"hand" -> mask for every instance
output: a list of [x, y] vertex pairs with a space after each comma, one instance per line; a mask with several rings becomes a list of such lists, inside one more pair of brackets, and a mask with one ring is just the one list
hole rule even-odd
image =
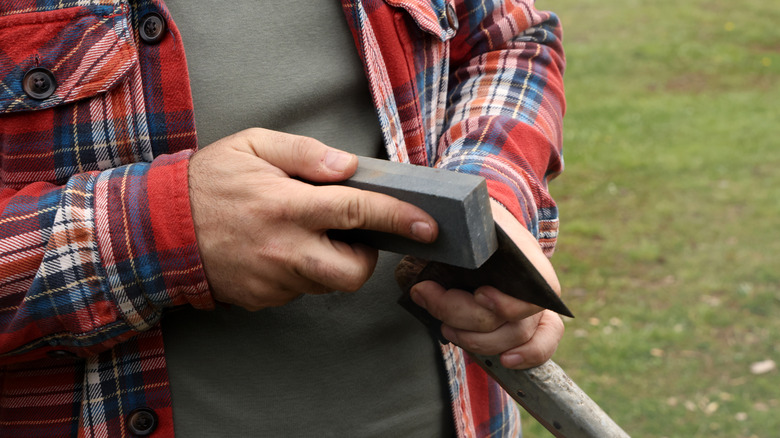
[[[507, 368], [522, 369], [540, 365], [552, 357], [563, 334], [564, 326], [559, 316], [553, 312], [514, 298], [490, 286], [479, 287], [473, 294], [463, 290], [455, 289], [446, 290], [436, 282], [427, 281], [416, 284], [411, 290], [412, 299], [443, 323], [441, 330], [444, 337], [468, 351], [484, 355], [501, 355], [501, 364]], [[535, 238], [506, 210], [498, 203], [492, 201], [491, 206], [495, 220], [522, 250], [555, 291], [560, 295], [560, 286], [552, 266], [542, 252]]]
[[329, 229], [363, 228], [393, 233], [423, 242], [434, 241], [438, 232], [435, 221], [423, 210], [389, 196], [341, 186], [314, 186], [293, 178], [297, 177], [314, 182], [335, 182], [349, 178], [357, 168], [357, 156], [324, 145], [314, 139], [261, 129], [250, 129], [222, 139], [194, 154], [189, 167], [190, 198], [196, 235], [205, 272], [216, 301], [235, 304], [250, 310], [282, 305], [304, 293], [326, 293], [334, 290], [355, 291], [371, 276], [377, 260], [377, 251], [361, 244], [349, 244], [329, 239], [326, 233]]

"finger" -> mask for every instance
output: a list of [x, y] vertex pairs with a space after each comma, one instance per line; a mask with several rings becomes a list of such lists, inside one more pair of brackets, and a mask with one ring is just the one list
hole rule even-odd
[[310, 186], [311, 194], [298, 198], [301, 205], [296, 206], [304, 213], [303, 219], [308, 227], [316, 229], [365, 229], [390, 233], [426, 243], [434, 241], [438, 233], [437, 223], [430, 215], [420, 208], [387, 195], [341, 186]]
[[504, 352], [501, 356], [501, 362], [505, 367], [515, 369], [524, 369], [534, 367], [540, 365], [550, 359], [553, 355], [562, 337], [564, 330], [564, 324], [560, 317], [555, 313], [546, 309], [541, 315], [538, 326], [534, 334], [530, 340], [524, 344]]
[[357, 291], [370, 277], [376, 265], [378, 257], [378, 251], [365, 245], [359, 244], [349, 244], [337, 241], [332, 241], [323, 235], [317, 243], [308, 247], [306, 254], [299, 254], [296, 271], [299, 275], [313, 282], [323, 286], [326, 290], [337, 290], [347, 292]]
[[253, 128], [238, 133], [245, 141], [251, 152], [292, 176], [315, 182], [331, 182], [344, 180], [353, 175], [357, 168], [358, 160], [356, 155], [327, 146], [313, 138], [257, 128]]
[[538, 313], [544, 309], [541, 307], [518, 299], [506, 294], [491, 286], [484, 286], [475, 290], [474, 296], [477, 303], [492, 311], [499, 317], [507, 321], [515, 321], [524, 319]]
[[493, 331], [488, 333], [459, 330], [446, 325], [442, 326], [441, 332], [443, 336], [452, 342], [468, 351], [479, 354], [488, 355], [492, 355], [501, 353], [526, 343], [533, 337], [539, 323], [540, 315], [535, 315], [520, 321], [508, 322]]
[[492, 312], [476, 303], [472, 294], [466, 291], [457, 289], [446, 289], [436, 282], [430, 281], [424, 281], [413, 286], [410, 291], [411, 297], [414, 302], [427, 310], [432, 316], [453, 328], [470, 331], [491, 332], [506, 322], [500, 319]]

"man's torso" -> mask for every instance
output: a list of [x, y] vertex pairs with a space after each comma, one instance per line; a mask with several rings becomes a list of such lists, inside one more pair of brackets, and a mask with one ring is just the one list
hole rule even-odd
[[[175, 429], [186, 437], [196, 433], [220, 433], [224, 435], [367, 436], [387, 435], [428, 437], [452, 435], [452, 421], [439, 350], [424, 328], [395, 303], [399, 293], [392, 272], [400, 256], [383, 252], [373, 277], [359, 292], [317, 296], [307, 295], [280, 308], [271, 308], [253, 313], [219, 306], [210, 313], [187, 308], [168, 313], [162, 321], [173, 400]], [[200, 147], [234, 132], [255, 126], [314, 137], [329, 145], [362, 155], [385, 157], [380, 129], [361, 65], [338, 1], [316, 3], [293, 1], [281, 5], [247, 0], [232, 3], [231, 8], [205, 1], [167, 3], [182, 36], [188, 60]]]

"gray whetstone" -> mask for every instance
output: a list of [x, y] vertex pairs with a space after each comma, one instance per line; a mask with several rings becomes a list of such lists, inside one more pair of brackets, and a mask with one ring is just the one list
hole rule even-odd
[[438, 237], [434, 243], [424, 244], [386, 233], [366, 230], [334, 231], [332, 235], [336, 238], [348, 241], [358, 241], [379, 249], [472, 269], [481, 266], [498, 247], [494, 222], [492, 216], [486, 182], [481, 177], [444, 170], [363, 157], [359, 157], [358, 169], [354, 176], [339, 184], [360, 189], [386, 194], [420, 207], [435, 219], [439, 228]]

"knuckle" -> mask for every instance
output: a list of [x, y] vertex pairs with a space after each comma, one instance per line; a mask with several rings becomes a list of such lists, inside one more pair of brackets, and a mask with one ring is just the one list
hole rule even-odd
[[300, 136], [296, 136], [292, 138], [291, 147], [291, 151], [293, 156], [306, 157], [309, 149], [307, 146], [306, 137]]
[[318, 153], [320, 152], [318, 147], [320, 143], [312, 137], [295, 135], [292, 138], [292, 145], [291, 145], [293, 156], [304, 157], [304, 162], [311, 162], [309, 161], [319, 162], [319, 157]]
[[541, 348], [537, 346], [529, 346], [526, 350], [524, 355], [527, 364], [532, 365], [539, 365], [545, 362], [548, 358], [546, 351]]
[[518, 345], [524, 345], [531, 341], [532, 337], [533, 339], [534, 332], [530, 330], [525, 330], [521, 324], [519, 329], [516, 333], [515, 338]]
[[236, 135], [241, 135], [249, 137], [255, 137], [263, 135], [266, 131], [261, 128], [257, 127], [251, 127], [241, 131]]
[[317, 284], [315, 293], [328, 293], [334, 290], [339, 290], [343, 292], [355, 292], [361, 288], [371, 275], [370, 270], [360, 264], [348, 264], [344, 265], [332, 263], [312, 257], [307, 257], [303, 260], [301, 271], [308, 274], [302, 275]]
[[525, 302], [516, 300], [509, 300], [498, 308], [499, 311], [504, 318], [508, 320], [513, 320], [515, 321], [524, 319], [538, 312], [537, 307]]
[[362, 228], [365, 224], [365, 204], [362, 197], [350, 197], [345, 200], [343, 208], [345, 220], [349, 228]]
[[285, 203], [287, 206], [287, 214], [286, 219], [298, 225], [308, 229], [322, 221], [328, 220], [333, 214], [333, 209], [331, 204], [325, 197], [317, 196], [311, 196], [307, 195], [299, 197], [295, 203], [291, 200]]
[[[249, 207], [248, 214], [253, 215], [250, 217], [260, 217], [268, 220], [277, 221], [284, 223], [296, 222], [299, 215], [290, 199], [281, 198], [277, 198], [274, 193], [270, 195], [265, 209], [261, 206]], [[271, 234], [268, 240], [281, 240], [278, 236]], [[271, 207], [268, 205], [274, 205]]]
[[382, 209], [383, 221], [386, 225], [387, 231], [396, 234], [408, 234], [409, 230], [403, 228], [405, 214], [404, 211], [404, 204], [400, 203], [392, 203]]
[[468, 334], [459, 335], [458, 339], [461, 347], [473, 353], [487, 355], [495, 353], [495, 352], [491, 350], [489, 346], [478, 337], [469, 336]]
[[409, 235], [411, 227], [406, 219], [408, 210], [402, 204], [388, 203], [385, 195], [360, 190], [345, 198], [343, 202], [342, 209], [347, 224], [352, 228], [361, 228], [370, 227], [377, 230], [399, 235]]
[[355, 292], [359, 290], [368, 279], [371, 273], [358, 264], [354, 264], [350, 266], [342, 268], [340, 271], [334, 271], [336, 274], [333, 279], [339, 283], [339, 289], [345, 292]]
[[535, 330], [531, 330], [521, 321], [513, 324], [515, 327], [514, 334], [515, 345], [525, 345], [529, 343], [534, 336]]
[[303, 255], [297, 267], [295, 267], [295, 272], [297, 277], [318, 282], [328, 275], [328, 270], [320, 259], [307, 255]]
[[475, 331], [485, 332], [485, 333], [493, 331], [500, 327], [501, 323], [495, 316], [480, 312], [475, 315]]
[[385, 216], [383, 219], [387, 221], [387, 231], [394, 234], [403, 235], [408, 235], [411, 231], [411, 225], [406, 218], [410, 216], [408, 207], [405, 203], [399, 202], [391, 206], [393, 207], [384, 209]]
[[392, 233], [400, 235], [404, 235], [410, 233], [412, 227], [406, 226], [402, 213], [402, 209], [398, 208], [395, 208], [391, 210], [389, 218]]
[[252, 127], [243, 130], [225, 138], [228, 145], [236, 141], [244, 144], [255, 145], [259, 144], [260, 140], [261, 139], [269, 135], [273, 135], [270, 132], [258, 127]]
[[537, 366], [549, 360], [553, 355], [556, 349], [556, 345], [548, 345], [538, 342], [530, 342], [522, 346], [523, 351], [523, 355], [526, 360], [526, 363], [530, 366]]

